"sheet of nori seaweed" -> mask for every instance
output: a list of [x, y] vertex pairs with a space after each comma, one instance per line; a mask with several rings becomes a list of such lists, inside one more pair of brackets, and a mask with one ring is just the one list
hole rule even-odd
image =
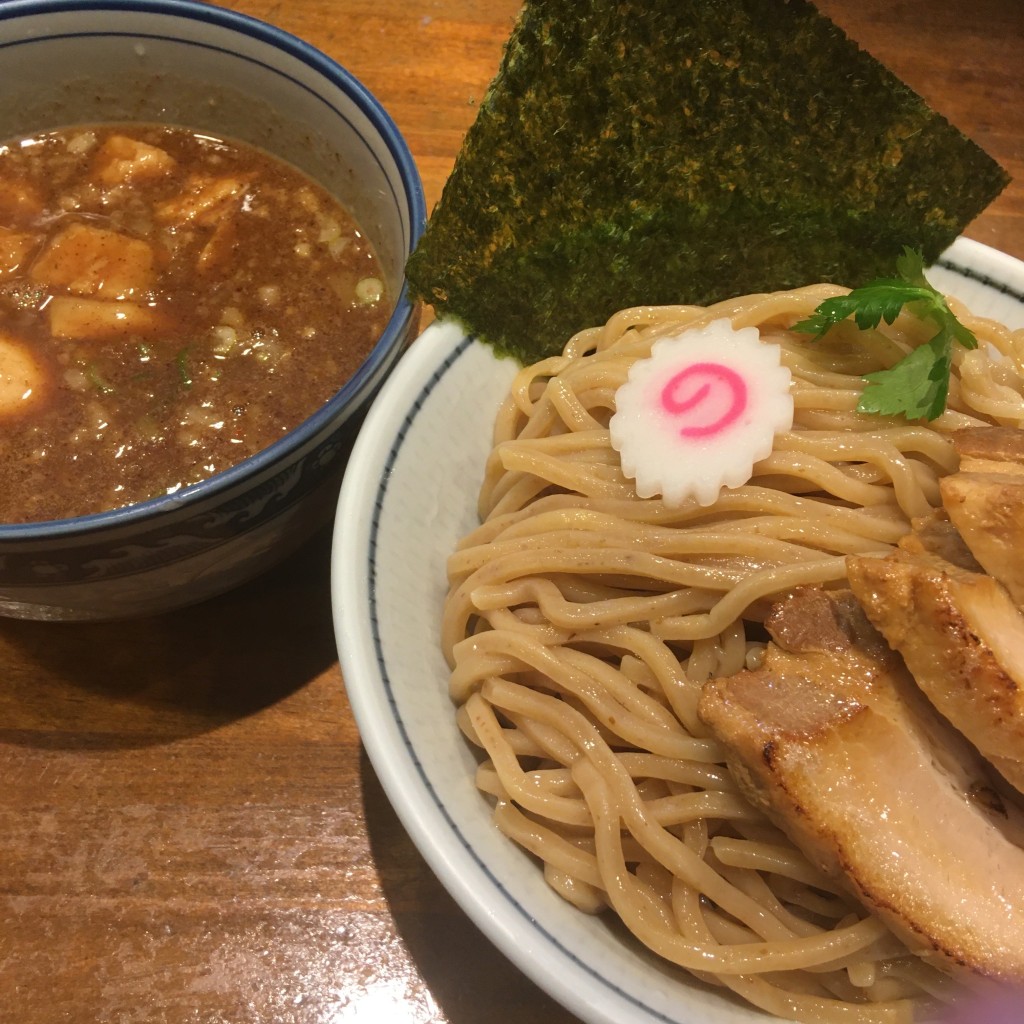
[[601, 322], [617, 309], [636, 304], [708, 303], [735, 295], [825, 281], [855, 284], [890, 273], [905, 245], [919, 248], [929, 264], [1004, 187], [1009, 178], [994, 161], [804, 0], [527, 0], [427, 229], [407, 268], [412, 292], [503, 351], [525, 362], [559, 351], [574, 331]]

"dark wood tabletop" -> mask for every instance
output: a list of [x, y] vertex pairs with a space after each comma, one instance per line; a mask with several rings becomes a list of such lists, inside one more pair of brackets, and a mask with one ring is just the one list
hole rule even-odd
[[[285, 565], [233, 593], [184, 611], [126, 624], [52, 624], [0, 620], [0, 1021], [16, 1024], [178, 1022], [241, 1024], [419, 1024], [423, 1022], [572, 1024], [573, 1019], [498, 954], [448, 897], [402, 830], [363, 751], [345, 694], [332, 628], [328, 572], [330, 538], [324, 532]], [[232, 5], [306, 39], [344, 64], [384, 103], [405, 135], [423, 176], [429, 208], [435, 202], [496, 65], [519, 3], [514, 0], [240, 0]], [[1002, 163], [1016, 180], [968, 229], [969, 236], [1024, 259], [1024, 4], [1017, 0], [821, 0], [819, 7]]]

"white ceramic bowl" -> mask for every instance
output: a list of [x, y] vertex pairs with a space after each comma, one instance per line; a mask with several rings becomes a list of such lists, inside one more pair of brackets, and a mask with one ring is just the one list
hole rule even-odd
[[343, 200], [377, 248], [391, 294], [401, 294], [395, 313], [366, 361], [327, 404], [291, 433], [241, 464], [175, 494], [103, 514], [37, 524], [0, 525], [0, 615], [48, 619], [111, 618], [155, 612], [201, 600], [247, 580], [284, 556], [333, 514], [345, 460], [365, 407], [406, 345], [415, 315], [403, 286], [404, 264], [425, 225], [425, 207], [420, 180], [404, 140], [382, 106], [351, 74], [311, 46], [271, 26], [227, 10], [186, 0], [6, 0], [0, 7], [0, 138], [75, 123], [116, 120], [166, 121], [241, 139], [289, 159]]
[[[441, 881], [485, 934], [531, 978], [587, 1024], [765, 1024], [770, 1018], [700, 984], [681, 971], [657, 961], [599, 918], [579, 914], [548, 888], [537, 865], [492, 825], [490, 803], [473, 785], [476, 758], [458, 730], [447, 690], [448, 673], [438, 640], [445, 585], [445, 563], [457, 540], [476, 524], [475, 504], [496, 410], [517, 368], [450, 324], [431, 325], [413, 345], [371, 409], [352, 455], [341, 492], [334, 539], [332, 588], [337, 639], [346, 686], [366, 750], [400, 819]], [[1024, 328], [1024, 263], [974, 242], [959, 240], [928, 275], [935, 285], [964, 299], [974, 311]]]

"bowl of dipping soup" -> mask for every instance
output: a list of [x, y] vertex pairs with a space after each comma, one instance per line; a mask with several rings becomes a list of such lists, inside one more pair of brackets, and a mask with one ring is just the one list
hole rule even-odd
[[404, 289], [404, 264], [426, 222], [421, 183], [400, 131], [374, 96], [341, 66], [301, 40], [253, 18], [201, 3], [12, 0], [0, 6], [0, 332], [0, 615], [41, 619], [109, 619], [156, 613], [199, 601], [238, 585], [283, 558], [331, 517], [352, 438], [371, 399], [410, 339], [416, 315]]

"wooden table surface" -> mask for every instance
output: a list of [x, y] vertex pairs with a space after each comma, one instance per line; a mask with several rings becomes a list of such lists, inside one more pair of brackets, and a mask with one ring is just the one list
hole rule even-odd
[[[283, 1024], [293, 1022], [565, 1024], [574, 1020], [499, 955], [447, 896], [409, 840], [386, 800], [364, 753], [348, 706], [332, 633], [328, 579], [329, 538], [322, 534], [286, 565], [236, 592], [186, 611], [129, 624], [69, 625], [0, 621], [0, 1022], [174, 1022]], [[495, 69], [518, 6], [516, 0], [239, 0], [233, 6], [307, 39], [347, 66], [382, 100], [407, 138], [425, 182], [428, 208], [437, 200], [465, 130]], [[969, 235], [1024, 259], [1024, 4], [1019, 0], [821, 0], [820, 7], [1006, 167], [1017, 180], [968, 230]]]

